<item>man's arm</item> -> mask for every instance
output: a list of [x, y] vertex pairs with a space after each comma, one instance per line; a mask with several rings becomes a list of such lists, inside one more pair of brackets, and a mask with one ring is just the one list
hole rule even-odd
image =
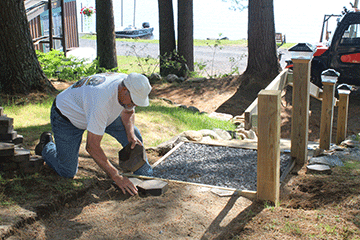
[[128, 110], [124, 109], [121, 114], [121, 118], [126, 131], [127, 137], [130, 144], [131, 142], [131, 149], [133, 149], [137, 143], [142, 146], [142, 145], [141, 141], [135, 136], [134, 128], [135, 116], [135, 110]]
[[101, 139], [102, 141], [102, 137], [103, 136], [94, 134], [88, 130], [86, 148], [87, 151], [95, 161], [106, 173], [116, 184], [116, 185], [118, 185], [125, 195], [126, 191], [133, 195], [137, 194], [137, 189], [127, 177], [121, 176], [118, 172], [118, 171], [110, 162], [107, 158], [103, 150], [100, 145]]

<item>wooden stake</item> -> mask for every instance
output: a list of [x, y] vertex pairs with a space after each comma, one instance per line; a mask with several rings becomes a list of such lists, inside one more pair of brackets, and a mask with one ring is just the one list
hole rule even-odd
[[294, 64], [293, 73], [293, 97], [292, 101], [293, 105], [292, 112], [291, 139], [291, 156], [295, 159], [296, 163], [294, 171], [299, 171], [307, 160], [308, 146], [309, 113], [309, 103], [310, 69], [310, 60], [304, 59], [292, 59]]
[[270, 201], [276, 204], [279, 202], [280, 182], [280, 108], [280, 90], [261, 90], [258, 96], [258, 148], [257, 171], [257, 199]]
[[335, 82], [323, 82], [323, 89], [322, 108], [321, 113], [320, 134], [320, 149], [329, 150], [331, 142], [332, 132], [333, 120], [334, 98]]
[[348, 90], [338, 90], [339, 92], [338, 112], [337, 125], [337, 127], [336, 144], [340, 144], [341, 142], [345, 140], [347, 131], [348, 112], [349, 98], [350, 91]]

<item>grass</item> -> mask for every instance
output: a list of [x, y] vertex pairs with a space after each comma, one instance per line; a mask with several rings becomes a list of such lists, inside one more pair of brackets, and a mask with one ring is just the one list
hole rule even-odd
[[144, 74], [150, 76], [151, 74], [155, 72], [159, 72], [159, 63], [158, 59], [156, 59], [148, 57], [146, 58], [142, 58], [134, 56], [119, 56], [118, 54], [117, 58], [118, 64], [123, 72], [128, 73], [135, 72]]

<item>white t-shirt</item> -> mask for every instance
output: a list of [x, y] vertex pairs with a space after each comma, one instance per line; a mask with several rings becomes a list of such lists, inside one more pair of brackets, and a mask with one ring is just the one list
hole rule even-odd
[[87, 130], [98, 135], [103, 135], [106, 127], [112, 123], [120, 114], [124, 108], [118, 103], [118, 85], [128, 75], [119, 73], [105, 73], [103, 74], [98, 74], [84, 78], [75, 83], [57, 96], [56, 101], [57, 108], [70, 120], [73, 125], [80, 129]]

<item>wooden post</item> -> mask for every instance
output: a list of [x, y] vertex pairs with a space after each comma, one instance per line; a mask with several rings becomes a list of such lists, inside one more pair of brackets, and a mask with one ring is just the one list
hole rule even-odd
[[332, 133], [333, 120], [334, 98], [334, 92], [335, 88], [334, 88], [336, 81], [322, 81], [323, 85], [323, 89], [322, 106], [321, 113], [320, 134], [320, 146], [319, 144], [320, 149], [329, 150], [330, 148]]
[[347, 131], [348, 111], [349, 99], [350, 91], [348, 90], [343, 90], [339, 89], [338, 92], [339, 93], [338, 110], [337, 127], [336, 144], [340, 144], [341, 142], [345, 140]]
[[296, 165], [295, 163], [294, 171], [299, 171], [307, 160], [308, 146], [309, 111], [309, 107], [310, 71], [310, 59], [292, 59], [294, 64], [293, 71], [293, 93], [292, 102], [293, 106], [292, 111], [291, 139], [291, 156], [295, 159]]
[[257, 199], [270, 201], [276, 204], [279, 202], [280, 186], [280, 111], [280, 96], [281, 90], [262, 90], [258, 95], [258, 144], [257, 175]]

